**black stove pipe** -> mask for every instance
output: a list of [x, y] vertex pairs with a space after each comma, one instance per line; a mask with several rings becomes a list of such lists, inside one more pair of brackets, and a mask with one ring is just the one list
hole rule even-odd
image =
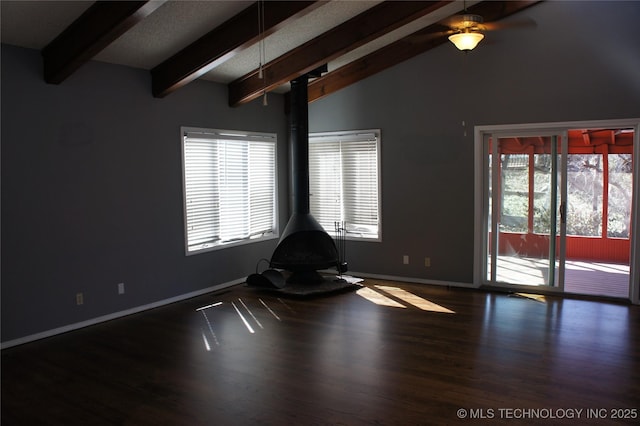
[[308, 134], [308, 74], [304, 74], [291, 82], [290, 101], [291, 105], [290, 112], [290, 128], [292, 163], [292, 175], [293, 213], [306, 214], [310, 213], [309, 194], [309, 166], [308, 155], [309, 151]]

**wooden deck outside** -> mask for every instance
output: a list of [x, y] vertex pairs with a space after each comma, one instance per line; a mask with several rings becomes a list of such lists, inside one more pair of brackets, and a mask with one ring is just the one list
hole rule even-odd
[[[565, 268], [565, 292], [575, 294], [594, 295], [624, 298], [629, 298], [629, 278], [630, 270], [629, 265], [610, 263], [567, 260]], [[549, 265], [547, 259], [526, 258], [507, 256], [498, 256], [497, 282], [501, 282], [536, 286], [543, 285], [549, 285], [548, 278]], [[558, 283], [558, 273], [556, 269], [555, 283]]]

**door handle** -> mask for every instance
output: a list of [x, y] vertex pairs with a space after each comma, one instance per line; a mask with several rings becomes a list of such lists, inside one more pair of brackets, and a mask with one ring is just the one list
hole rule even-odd
[[566, 202], [562, 202], [560, 206], [560, 211], [559, 211], [562, 225], [563, 224], [566, 224]]

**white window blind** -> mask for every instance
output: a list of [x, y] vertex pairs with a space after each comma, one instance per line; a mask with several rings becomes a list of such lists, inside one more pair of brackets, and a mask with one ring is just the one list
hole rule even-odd
[[380, 239], [379, 188], [379, 131], [353, 131], [355, 132], [325, 133], [314, 133], [309, 135], [310, 211], [327, 232], [334, 233], [336, 222], [344, 222], [346, 233], [349, 238]]
[[245, 134], [236, 132], [183, 128], [183, 152], [185, 223], [185, 233], [187, 254], [218, 247], [227, 244], [277, 236], [276, 223], [276, 136], [272, 134]]

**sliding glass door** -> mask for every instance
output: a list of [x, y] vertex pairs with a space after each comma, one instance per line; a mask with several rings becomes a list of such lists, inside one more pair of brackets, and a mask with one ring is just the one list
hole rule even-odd
[[533, 291], [535, 287], [551, 291], [631, 299], [635, 304], [640, 302], [640, 227], [633, 225], [639, 222], [640, 166], [633, 156], [640, 147], [640, 119], [476, 127], [476, 197], [475, 242], [476, 256], [474, 280], [478, 285], [498, 286]]
[[485, 202], [486, 232], [486, 254], [484, 268], [485, 277], [488, 282], [521, 285], [547, 286], [562, 289], [564, 265], [564, 236], [566, 232], [565, 211], [566, 201], [566, 135], [558, 132], [526, 132], [512, 133], [496, 132], [484, 134], [485, 172], [488, 189]]

